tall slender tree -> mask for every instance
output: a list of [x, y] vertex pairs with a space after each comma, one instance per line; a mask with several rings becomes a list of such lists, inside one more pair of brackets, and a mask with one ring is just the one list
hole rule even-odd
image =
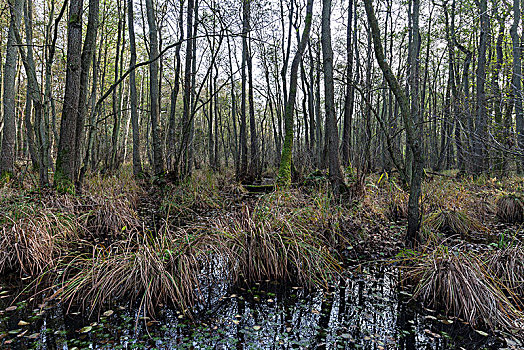
[[321, 38], [323, 62], [326, 120], [326, 141], [328, 156], [329, 176], [333, 192], [337, 197], [347, 191], [342, 170], [340, 165], [338, 129], [336, 120], [335, 109], [333, 66], [333, 51], [331, 41], [331, 0], [323, 0], [322, 7], [322, 29]]
[[158, 33], [156, 21], [155, 11], [152, 0], [145, 0], [149, 32], [150, 48], [149, 56], [150, 60], [149, 68], [150, 80], [149, 78], [150, 101], [151, 129], [153, 154], [153, 170], [155, 175], [159, 175], [162, 174], [164, 169], [162, 149], [158, 123], [159, 115], [159, 104], [158, 106], [159, 96], [158, 67], [158, 59], [159, 55], [158, 48]]
[[130, 51], [130, 61], [129, 66], [131, 70], [129, 77], [130, 101], [133, 144], [133, 173], [136, 178], [142, 174], [142, 167], [140, 151], [140, 130], [138, 122], [137, 97], [136, 80], [136, 74], [134, 68], [136, 65], [137, 57], [134, 24], [134, 15], [133, 0], [128, 0], [128, 6], [127, 10], [128, 14], [128, 28]]
[[286, 101], [284, 118], [285, 124], [285, 135], [278, 175], [278, 180], [281, 185], [288, 186], [291, 184], [292, 154], [294, 135], [294, 119], [293, 115], [295, 106], [297, 90], [298, 70], [303, 54], [308, 43], [312, 20], [313, 0], [308, 0], [307, 4], [305, 21], [304, 22], [304, 29], [296, 52], [292, 62], [289, 91], [289, 95]]

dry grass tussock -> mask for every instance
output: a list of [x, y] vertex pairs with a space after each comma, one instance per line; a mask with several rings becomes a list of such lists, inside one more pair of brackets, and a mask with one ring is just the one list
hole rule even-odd
[[102, 235], [117, 236], [125, 232], [127, 234], [130, 232], [135, 233], [141, 228], [141, 224], [137, 212], [140, 201], [146, 194], [143, 188], [134, 178], [130, 172], [122, 171], [115, 175], [104, 177], [98, 175], [88, 178], [85, 185], [85, 195], [83, 199], [88, 210], [87, 220], [85, 224], [88, 232], [92, 235], [98, 236]]
[[195, 171], [192, 176], [186, 179], [183, 183], [169, 186], [161, 205], [161, 209], [169, 219], [181, 219], [190, 218], [192, 215], [215, 209], [224, 209], [233, 201], [235, 196], [242, 194], [245, 190], [231, 178], [226, 175], [215, 174], [208, 171]]
[[207, 262], [218, 243], [205, 233], [182, 231], [172, 232], [165, 230], [156, 236], [142, 236], [135, 240], [121, 241], [108, 247], [94, 246], [91, 254], [74, 257], [65, 267], [62, 280], [56, 285], [57, 291], [51, 298], [59, 298], [70, 305], [80, 303], [84, 308], [88, 307], [92, 312], [109, 303], [126, 299], [130, 300], [132, 305], [139, 302], [141, 313], [153, 315], [160, 304], [173, 305], [186, 312], [194, 305], [198, 294], [199, 278], [203, 264]]
[[524, 247], [521, 243], [514, 245], [510, 245], [507, 247], [502, 249], [498, 249], [494, 252], [487, 254], [487, 264], [492, 275], [497, 276], [501, 281], [503, 285], [507, 287], [509, 294], [515, 299], [524, 301]]
[[60, 194], [50, 190], [42, 191], [30, 191], [6, 186], [0, 189], [0, 272], [9, 272], [32, 274], [37, 274], [54, 266], [59, 258], [67, 255], [79, 245], [81, 239], [88, 239], [101, 234], [109, 234], [113, 237], [138, 231], [140, 224], [135, 210], [144, 191], [131, 177], [123, 173], [123, 175], [103, 178], [98, 176], [87, 179], [86, 189], [89, 195], [83, 196], [76, 196], [69, 194]]
[[332, 246], [340, 239], [335, 215], [324, 196], [307, 196], [298, 192], [290, 194], [277, 192], [263, 197], [254, 207], [244, 205], [241, 210], [228, 216], [219, 216], [211, 220], [211, 224], [195, 224], [182, 229], [172, 230], [167, 222], [154, 236], [135, 236], [131, 239], [119, 241], [107, 247], [93, 245], [91, 253], [71, 257], [64, 267], [64, 272], [55, 287], [58, 291], [52, 296], [70, 304], [80, 304], [94, 311], [111, 302], [127, 299], [140, 304], [141, 312], [152, 314], [159, 304], [172, 305], [189, 312], [208, 286], [204, 274], [209, 269], [223, 269], [220, 275], [231, 283], [259, 281], [267, 279], [300, 283], [304, 285], [326, 286], [331, 277], [340, 272], [339, 260]]
[[[504, 278], [493, 274], [496, 269], [502, 275], [509, 274], [508, 270], [500, 267], [501, 262], [497, 257], [479, 253], [474, 253], [458, 247], [451, 248], [440, 246], [429, 252], [411, 255], [402, 261], [404, 277], [416, 283], [414, 297], [420, 299], [427, 304], [462, 318], [474, 326], [484, 325], [494, 330], [499, 329], [520, 332], [524, 331], [524, 314], [518, 300], [512, 297], [513, 290]], [[522, 254], [518, 258], [522, 264]]]
[[0, 199], [0, 273], [13, 272], [32, 275], [40, 273], [54, 265], [57, 260], [70, 246], [71, 242], [78, 238], [78, 226], [74, 218], [70, 213], [61, 211], [49, 206], [43, 201], [27, 196], [18, 194]]
[[510, 223], [522, 223], [524, 220], [524, 200], [520, 197], [516, 195], [512, 194], [503, 194], [498, 198], [496, 203], [497, 209], [496, 213], [498, 218], [501, 222]]
[[226, 253], [234, 267], [232, 273], [235, 280], [244, 279], [250, 282], [268, 279], [273, 280], [290, 281], [310, 286], [317, 285], [326, 286], [332, 277], [340, 271], [339, 258], [335, 252], [335, 244], [342, 239], [333, 213], [321, 197], [306, 198], [303, 194], [296, 192], [291, 193], [276, 192], [265, 196], [252, 208], [245, 204], [239, 212], [230, 217], [220, 217], [212, 220], [213, 232], [223, 238]]
[[425, 219], [423, 223], [426, 227], [433, 229], [444, 234], [459, 235], [465, 237], [470, 233], [474, 231], [485, 231], [486, 229], [483, 225], [474, 218], [463, 212], [456, 210], [441, 209], [436, 212], [429, 214]]

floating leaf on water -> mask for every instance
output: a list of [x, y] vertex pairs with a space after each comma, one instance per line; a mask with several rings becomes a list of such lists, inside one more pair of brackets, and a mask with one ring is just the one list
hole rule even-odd
[[436, 321], [437, 319], [436, 317], [431, 315], [427, 315], [426, 317], [425, 315], [425, 319], [429, 320], [433, 320]]
[[229, 297], [231, 298], [235, 298], [238, 296], [235, 294], [233, 294]]
[[25, 321], [21, 320], [20, 320], [18, 323], [19, 326], [23, 326], [31, 324]]
[[104, 316], [108, 317], [112, 315], [114, 312], [113, 310], [108, 310], [104, 312], [103, 315]]
[[489, 334], [483, 331], [479, 330], [476, 330], [474, 331], [483, 336], [489, 336]]
[[92, 326], [86, 326], [79, 330], [80, 333], [87, 333], [91, 331], [92, 330]]
[[12, 330], [7, 333], [11, 334], [17, 334], [21, 332], [23, 330], [21, 329], [14, 329], [16, 330]]
[[177, 317], [180, 319], [184, 318], [184, 317], [182, 314]]
[[233, 317], [237, 318], [242, 318], [242, 316], [238, 314]]
[[291, 327], [287, 327], [286, 330], [286, 332], [289, 332], [287, 333], [291, 332], [292, 328]]
[[233, 322], [236, 326], [237, 325], [241, 322], [237, 320], [233, 320]]
[[256, 326], [253, 326], [253, 328], [256, 332], [257, 331], [261, 329], [261, 326], [258, 325], [254, 325]]
[[26, 330], [21, 333], [17, 335], [17, 337], [21, 337], [25, 335], [28, 331], [29, 330]]
[[30, 335], [29, 334], [28, 339], [37, 339], [40, 335], [40, 333], [34, 333]]
[[367, 341], [371, 340], [371, 337], [367, 336], [366, 335], [363, 339]]
[[14, 311], [17, 309], [17, 306], [13, 305], [13, 306], [8, 307], [4, 310], [7, 312]]
[[267, 301], [268, 303], [272, 303], [275, 301], [272, 299], [268, 299]]
[[320, 314], [320, 311], [315, 309], [314, 308], [311, 312], [314, 314]]

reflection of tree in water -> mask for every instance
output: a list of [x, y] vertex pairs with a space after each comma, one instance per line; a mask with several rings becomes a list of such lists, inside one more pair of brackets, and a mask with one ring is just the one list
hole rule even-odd
[[[242, 330], [242, 323], [239, 322], [236, 326], [236, 338], [238, 341], [236, 345], [237, 350], [242, 350], [245, 342], [244, 336], [244, 332]], [[245, 304], [244, 299], [238, 299], [237, 302], [238, 311], [238, 315], [244, 316], [245, 312]]]
[[326, 340], [327, 334], [329, 330], [329, 325], [332, 312], [333, 304], [333, 290], [332, 288], [326, 293], [322, 303], [318, 325], [318, 331], [316, 339], [317, 349], [327, 349], [326, 344]]
[[[457, 321], [450, 326], [438, 321], [432, 322], [416, 309], [409, 299], [400, 294], [396, 269], [389, 265], [372, 264], [351, 269], [327, 292], [316, 290], [309, 291], [299, 288], [268, 283], [257, 285], [256, 290], [229, 290], [230, 296], [217, 298], [219, 293], [203, 294], [205, 301], [196, 325], [186, 321], [176, 311], [166, 307], [156, 326], [146, 327], [146, 321], [139, 320], [136, 331], [134, 327], [138, 309], [124, 310], [116, 308], [112, 323], [105, 328], [110, 338], [116, 340], [115, 344], [133, 344], [143, 339], [150, 345], [162, 348], [223, 349], [349, 349], [358, 348], [378, 350], [382, 348], [403, 350], [422, 349], [455, 349], [459, 345], [465, 348], [474, 348], [487, 343], [485, 339]], [[46, 335], [45, 349], [62, 348], [61, 344], [68, 342], [70, 334], [78, 335], [77, 330], [92, 321], [79, 321], [66, 317], [60, 307], [51, 310], [41, 321], [55, 331]], [[68, 335], [61, 335], [60, 330], [67, 331]], [[223, 292], [224, 286], [214, 285]], [[446, 332], [453, 340], [446, 339]], [[153, 338], [161, 339], [157, 344]], [[93, 348], [98, 347], [93, 340]]]
[[407, 302], [399, 298], [398, 301], [397, 312], [398, 310], [397, 325], [397, 329], [399, 333], [397, 336], [399, 349], [408, 350], [416, 350], [415, 343], [416, 345], [415, 333], [416, 325], [415, 314], [413, 310], [408, 306]]

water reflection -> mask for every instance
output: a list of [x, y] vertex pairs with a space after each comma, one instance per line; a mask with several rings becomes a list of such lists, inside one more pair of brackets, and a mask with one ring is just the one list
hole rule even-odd
[[[21, 319], [28, 319], [30, 310], [14, 312], [8, 319], [5, 314], [0, 329], [5, 335], [1, 342], [12, 340], [13, 348], [28, 348], [35, 344], [26, 336], [35, 332], [39, 333], [37, 348], [45, 349], [98, 348], [134, 348], [189, 349], [336, 349], [434, 349], [477, 348], [486, 343], [487, 338], [477, 336], [468, 328], [458, 322], [448, 325], [441, 323], [434, 317], [427, 318], [415, 309], [409, 297], [399, 293], [396, 268], [388, 265], [374, 264], [352, 269], [326, 292], [318, 290], [308, 292], [301, 288], [268, 283], [254, 286], [248, 290], [238, 290], [221, 299], [216, 292], [205, 291], [206, 309], [213, 312], [202, 316], [197, 324], [189, 322], [179, 313], [170, 309], [163, 310], [157, 320], [145, 319], [135, 323], [137, 312], [129, 312], [127, 308], [113, 307], [115, 314], [110, 317], [95, 321], [82, 319], [79, 315], [65, 316], [64, 307], [59, 305], [50, 309], [30, 325], [27, 334], [21, 337], [7, 333], [19, 327], [16, 323]], [[84, 334], [78, 330], [90, 324], [93, 329]], [[223, 294], [225, 286], [221, 284], [216, 286]], [[0, 307], [5, 308], [4, 300], [0, 300]], [[211, 277], [207, 285], [212, 287]]]

